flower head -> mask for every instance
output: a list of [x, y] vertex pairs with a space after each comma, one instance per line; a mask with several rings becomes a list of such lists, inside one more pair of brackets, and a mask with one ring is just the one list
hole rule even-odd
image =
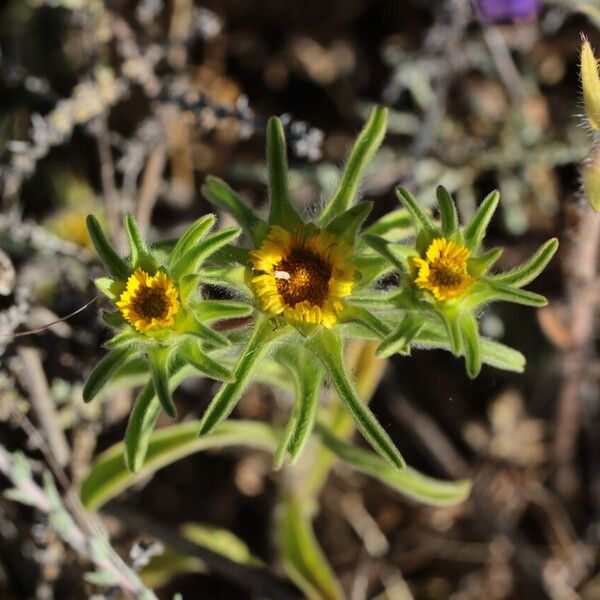
[[443, 301], [462, 296], [476, 280], [467, 272], [467, 261], [470, 255], [469, 248], [441, 237], [433, 239], [426, 251], [425, 258], [413, 258], [413, 264], [418, 270], [415, 283], [419, 288], [429, 291], [437, 301]]
[[291, 322], [304, 322], [323, 325], [329, 328], [338, 321], [337, 313], [345, 306], [342, 299], [352, 293], [355, 269], [349, 259], [353, 249], [346, 243], [327, 231], [317, 230], [306, 238], [304, 227], [298, 227], [293, 235], [282, 227], [274, 225], [258, 249], [250, 253], [250, 261], [254, 270], [262, 272], [251, 279], [254, 292], [258, 297], [262, 310], [272, 316], [282, 315]]
[[138, 267], [127, 281], [126, 287], [116, 304], [125, 318], [138, 332], [142, 333], [170, 328], [174, 325], [175, 319], [181, 307], [177, 288], [173, 280], [168, 277], [163, 271], [157, 271], [153, 277]]

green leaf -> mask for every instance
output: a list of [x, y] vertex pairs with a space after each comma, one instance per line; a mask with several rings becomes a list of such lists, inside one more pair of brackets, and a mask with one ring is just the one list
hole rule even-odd
[[359, 202], [340, 215], [335, 218], [327, 225], [326, 230], [334, 234], [353, 247], [357, 233], [364, 222], [370, 213], [373, 207], [373, 202]]
[[149, 363], [155, 392], [165, 412], [172, 418], [176, 418], [176, 408], [172, 398], [169, 386], [169, 361], [171, 352], [171, 348], [164, 348], [153, 348], [149, 353]]
[[532, 257], [521, 265], [504, 273], [496, 275], [490, 276], [489, 279], [496, 283], [503, 285], [520, 288], [529, 283], [539, 276], [554, 255], [558, 247], [559, 243], [556, 238], [552, 238], [542, 245], [535, 253]]
[[438, 203], [440, 211], [440, 215], [442, 226], [442, 232], [444, 237], [448, 238], [459, 231], [459, 222], [457, 209], [454, 201], [448, 191], [441, 184], [436, 191]]
[[224, 267], [213, 267], [205, 266], [201, 269], [200, 276], [202, 283], [208, 284], [224, 288], [228, 288], [239, 294], [245, 287], [246, 266], [241, 266], [229, 265]]
[[215, 224], [216, 218], [212, 213], [201, 217], [194, 222], [183, 234], [179, 239], [170, 253], [169, 260], [169, 270], [175, 265], [189, 252], [199, 243], [204, 236]]
[[280, 119], [272, 116], [267, 123], [267, 154], [269, 185], [270, 213], [269, 225], [279, 225], [291, 230], [297, 226], [303, 223], [291, 202], [288, 189], [288, 172], [286, 146], [284, 131]]
[[213, 344], [218, 347], [228, 347], [230, 344], [229, 340], [225, 336], [214, 330], [206, 326], [196, 319], [193, 326], [193, 331], [191, 330], [187, 333], [192, 336], [196, 337]]
[[368, 234], [363, 234], [362, 239], [369, 246], [388, 261], [402, 273], [406, 273], [406, 265], [389, 249], [389, 242], [383, 238], [379, 236]]
[[469, 274], [476, 278], [479, 278], [486, 274], [492, 266], [493, 266], [503, 253], [503, 248], [494, 248], [475, 258], [468, 258], [468, 270]]
[[466, 368], [468, 376], [472, 379], [478, 375], [481, 369], [481, 357], [480, 338], [477, 321], [474, 315], [468, 311], [464, 311], [459, 318], [459, 325], [462, 337]]
[[243, 318], [250, 315], [253, 311], [252, 305], [246, 303], [227, 300], [202, 300], [194, 303], [192, 307], [196, 318], [202, 322], [206, 322], [223, 319]]
[[371, 283], [375, 280], [391, 273], [394, 269], [393, 265], [387, 260], [380, 256], [373, 255], [369, 255], [365, 253], [354, 254], [353, 261], [354, 265], [358, 273], [360, 273], [360, 277], [356, 282], [355, 291], [366, 288]]
[[213, 205], [231, 214], [246, 234], [253, 240], [255, 227], [262, 222], [250, 207], [223, 181], [216, 177], [210, 176], [206, 178], [206, 182], [201, 188], [201, 192], [206, 199]]
[[446, 309], [441, 312], [442, 319], [446, 329], [447, 334], [447, 338], [450, 343], [450, 348], [453, 354], [456, 356], [460, 355], [462, 351], [462, 336], [459, 324], [457, 311], [444, 307]]
[[363, 307], [352, 305], [347, 305], [339, 314], [339, 318], [341, 323], [352, 322], [356, 322], [361, 324], [370, 330], [374, 332], [379, 339], [382, 339], [388, 336], [390, 332], [390, 328], [381, 320], [367, 309]]
[[[526, 361], [524, 356], [520, 352], [505, 345], [490, 339], [480, 337], [482, 358], [482, 362], [491, 366], [504, 370], [516, 372], [523, 372]], [[429, 348], [438, 348], [451, 350], [446, 329], [440, 325], [439, 326], [432, 323], [428, 323], [415, 339], [414, 345], [418, 347]]]
[[130, 347], [114, 349], [106, 355], [97, 365], [89, 376], [85, 384], [83, 391], [83, 399], [86, 403], [91, 401], [101, 390], [115, 372], [129, 359], [133, 358], [135, 350]]
[[283, 502], [278, 530], [280, 538], [280, 550], [285, 570], [294, 583], [300, 587], [308, 600], [344, 600], [344, 594], [315, 536], [310, 523], [310, 519], [306, 512], [306, 507], [299, 499], [289, 496]]
[[180, 300], [183, 306], [189, 306], [190, 302], [192, 302], [197, 295], [199, 285], [202, 283], [202, 277], [196, 273], [191, 275], [186, 275], [181, 278], [178, 283]]
[[[391, 211], [383, 216], [365, 230], [362, 235], [370, 235], [383, 236], [390, 241], [397, 241], [410, 234], [413, 229], [413, 219], [410, 212], [406, 209], [401, 208]], [[397, 233], [393, 234], [394, 230]]]
[[411, 214], [416, 225], [423, 230], [430, 236], [436, 237], [438, 233], [431, 219], [412, 195], [405, 189], [401, 187], [396, 189], [397, 196]]
[[463, 231], [465, 242], [467, 246], [473, 254], [477, 254], [486, 232], [487, 228], [496, 209], [499, 203], [500, 195], [498, 191], [494, 189], [483, 201], [470, 223], [465, 227]]
[[124, 223], [128, 239], [131, 252], [131, 261], [132, 265], [137, 266], [139, 263], [141, 258], [147, 254], [147, 248], [136, 222], [131, 214], [127, 214]]
[[110, 278], [104, 277], [94, 279], [94, 283], [98, 290], [108, 297], [110, 300], [115, 301], [119, 298], [120, 293], [124, 287], [122, 283]]
[[314, 359], [312, 354], [294, 344], [279, 350], [277, 356], [278, 360], [284, 364], [291, 374], [294, 382], [295, 392], [295, 400], [293, 409], [285, 428], [283, 437], [275, 454], [274, 463], [276, 468], [280, 468], [288, 452], [290, 459], [290, 464], [294, 463], [301, 454], [312, 432], [319, 400], [323, 375], [323, 370], [314, 364]]
[[108, 311], [104, 310], [106, 311], [102, 311], [102, 318], [109, 326], [113, 328], [118, 329], [124, 326], [128, 325], [128, 323], [123, 316], [120, 310], [112, 311]]
[[[144, 388], [137, 398], [130, 416], [125, 436], [125, 462], [127, 469], [133, 472], [138, 472], [143, 465], [151, 435], [161, 410], [161, 404], [156, 394], [151, 380]], [[169, 389], [171, 394], [189, 373], [187, 366], [178, 356], [169, 364]]]
[[128, 470], [132, 472], [138, 472], [142, 467], [147, 450], [150, 437], [158, 419], [161, 409], [161, 404], [155, 393], [153, 383], [149, 382], [142, 390], [136, 400], [129, 418], [125, 439], [125, 456], [124, 460]]
[[487, 301], [503, 301], [515, 303], [527, 306], [538, 307], [546, 306], [548, 303], [547, 299], [542, 295], [532, 292], [516, 288], [502, 286], [490, 283], [490, 288]]
[[109, 340], [105, 342], [104, 347], [110, 350], [118, 348], [128, 348], [132, 349], [132, 345], [135, 345], [139, 340], [140, 334], [136, 332], [132, 327], [118, 333]]
[[171, 272], [174, 279], [178, 279], [186, 275], [196, 274], [202, 263], [213, 253], [220, 248], [239, 236], [240, 230], [236, 228], [227, 228], [209, 236], [188, 250], [173, 266]]
[[129, 472], [124, 461], [124, 446], [123, 442], [117, 444], [99, 456], [91, 470], [82, 483], [80, 494], [83, 504], [90, 510], [96, 510], [127, 489], [162, 468], [194, 453], [202, 450], [240, 445], [274, 452], [278, 442], [278, 437], [275, 431], [268, 425], [254, 421], [231, 421], [222, 424], [210, 434], [200, 438], [197, 434], [199, 421], [192, 421], [160, 429], [152, 434], [149, 441], [146, 461], [136, 473]]
[[201, 436], [209, 433], [231, 413], [253, 376], [262, 361], [271, 349], [271, 342], [282, 333], [273, 329], [273, 325], [268, 319], [261, 317], [256, 322], [254, 330], [247, 343], [241, 355], [233, 374], [235, 378], [235, 382], [223, 384], [211, 402], [202, 419], [199, 432]]
[[337, 189], [332, 198], [323, 210], [318, 222], [320, 226], [324, 226], [343, 213], [354, 203], [362, 177], [367, 166], [381, 144], [385, 135], [388, 112], [387, 108], [377, 106], [372, 110], [368, 120], [355, 142], [343, 172]]
[[92, 215], [88, 215], [86, 221], [87, 226], [90, 237], [98, 255], [110, 273], [114, 278], [122, 281], [126, 280], [131, 272], [130, 266], [119, 256], [108, 242], [96, 217]]
[[225, 382], [233, 382], [234, 378], [231, 372], [230, 372], [202, 351], [199, 344], [196, 340], [188, 340], [181, 345], [177, 352], [191, 365], [198, 371], [203, 374], [214, 379]]
[[354, 419], [360, 432], [376, 451], [382, 455], [390, 464], [399, 469], [405, 466], [404, 460], [388, 435], [365, 403], [360, 398], [354, 385], [351, 381], [343, 360], [342, 341], [338, 333], [322, 328], [306, 341], [308, 348], [315, 353], [325, 368], [339, 396]]
[[408, 466], [402, 470], [398, 470], [390, 466], [378, 456], [373, 453], [352, 445], [334, 436], [331, 432], [321, 425], [317, 425], [316, 430], [323, 444], [337, 456], [356, 470], [374, 478], [402, 494], [419, 502], [431, 505], [453, 505], [463, 502], [470, 493], [471, 485], [468, 480], [454, 481], [444, 481], [426, 476]]
[[376, 355], [382, 358], [386, 358], [396, 353], [407, 354], [410, 352], [410, 344], [419, 333], [425, 325], [424, 318], [420, 315], [407, 314], [396, 330], [394, 331], [383, 340], [376, 351]]

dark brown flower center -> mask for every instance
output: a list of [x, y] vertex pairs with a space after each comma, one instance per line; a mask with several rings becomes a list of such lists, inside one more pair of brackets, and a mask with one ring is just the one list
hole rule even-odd
[[135, 298], [132, 303], [135, 311], [145, 319], [162, 319], [166, 318], [168, 312], [169, 304], [163, 289], [157, 288], [149, 288], [145, 287], [140, 289], [137, 293]]
[[451, 287], [459, 286], [463, 282], [465, 275], [464, 268], [457, 269], [451, 265], [441, 264], [438, 262], [433, 264], [430, 267], [430, 278], [433, 284], [438, 286]]
[[332, 273], [332, 267], [318, 256], [305, 248], [297, 248], [292, 250], [288, 256], [280, 261], [275, 267], [274, 272], [277, 289], [287, 305], [293, 307], [298, 303], [308, 300], [313, 305], [322, 306], [327, 298], [330, 278]]

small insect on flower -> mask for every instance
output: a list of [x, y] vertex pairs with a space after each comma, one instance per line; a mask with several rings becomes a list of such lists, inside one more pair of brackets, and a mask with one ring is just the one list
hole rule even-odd
[[170, 328], [174, 325], [175, 319], [180, 309], [179, 294], [174, 282], [162, 271], [157, 271], [153, 277], [138, 267], [127, 281], [126, 287], [116, 304], [127, 321], [140, 333]]
[[254, 270], [263, 272], [252, 278], [251, 282], [263, 311], [272, 316], [283, 315], [288, 321], [321, 324], [329, 328], [337, 322], [339, 313], [345, 305], [342, 299], [350, 295], [354, 286], [355, 268], [350, 261], [352, 247], [329, 232], [317, 229], [307, 237], [305, 227], [299, 226], [294, 235], [282, 227], [274, 224], [258, 249], [250, 253], [250, 260]]
[[469, 249], [463, 245], [453, 242], [442, 237], [434, 239], [426, 250], [425, 259], [416, 257], [412, 259], [414, 265], [418, 270], [414, 283], [420, 288], [431, 292], [436, 300], [443, 301], [462, 296], [476, 280], [467, 272], [467, 262], [470, 255]]

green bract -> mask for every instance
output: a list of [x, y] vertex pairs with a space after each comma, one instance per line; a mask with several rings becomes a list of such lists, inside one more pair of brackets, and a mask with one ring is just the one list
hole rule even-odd
[[[550, 239], [525, 263], [505, 273], [493, 274], [490, 269], [502, 254], [502, 249], [496, 248], [483, 252], [481, 246], [488, 226], [499, 201], [499, 192], [493, 192], [485, 198], [470, 223], [460, 227], [455, 203], [446, 189], [440, 186], [437, 191], [440, 219], [439, 223], [431, 219], [409, 192], [400, 187], [398, 197], [412, 216], [416, 231], [416, 240], [413, 246], [391, 243], [377, 235], [365, 235], [366, 242], [394, 265], [401, 275], [401, 290], [387, 297], [386, 302], [400, 310], [402, 319], [398, 326], [385, 337], [378, 350], [379, 356], [389, 356], [397, 352], [407, 354], [412, 344], [421, 345], [421, 340], [433, 331], [437, 321], [444, 326], [444, 333], [451, 350], [457, 356], [464, 355], [468, 376], [476, 377], [485, 358], [485, 345], [490, 343], [480, 337], [476, 315], [483, 305], [496, 301], [506, 301], [537, 307], [544, 306], [547, 302], [543, 296], [521, 289], [540, 274], [553, 256], [558, 246], [558, 239]], [[434, 239], [461, 249], [468, 255], [465, 276], [471, 283], [455, 297], [441, 299], [418, 283], [416, 261], [426, 262], [427, 252]], [[496, 346], [508, 360], [511, 351]], [[363, 298], [362, 303], [368, 306], [370, 301]]]
[[[123, 307], [104, 315], [106, 322], [117, 331], [105, 345], [109, 351], [89, 376], [83, 391], [83, 399], [89, 403], [111, 380], [133, 375], [134, 383], [139, 383], [139, 375], [146, 385], [136, 400], [127, 429], [128, 457], [130, 468], [138, 468], [145, 445], [162, 407], [172, 418], [177, 413], [171, 395], [172, 390], [186, 375], [194, 372], [223, 381], [233, 381], [233, 375], [209, 354], [230, 345], [228, 338], [208, 327], [210, 321], [248, 315], [251, 311], [246, 303], [205, 301], [200, 295], [199, 286], [203, 281], [202, 264], [217, 250], [238, 236], [239, 230], [232, 228], [206, 235], [216, 222], [213, 214], [204, 216], [194, 222], [175, 244], [146, 246], [132, 216], [124, 218], [131, 252], [127, 258], [121, 258], [106, 239], [95, 217], [91, 215], [86, 219], [90, 236], [111, 277], [97, 278], [96, 285], [110, 300]], [[170, 300], [172, 311], [168, 318], [134, 320], [123, 306], [126, 299], [141, 311], [166, 311], [164, 303]], [[145, 278], [150, 284], [146, 289], [142, 282]]]

